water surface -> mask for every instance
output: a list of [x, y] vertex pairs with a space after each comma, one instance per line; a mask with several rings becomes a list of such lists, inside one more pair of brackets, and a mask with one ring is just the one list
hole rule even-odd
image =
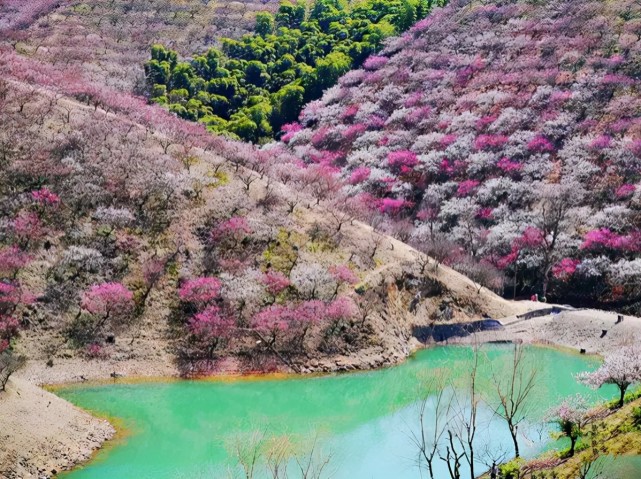
[[641, 456], [629, 455], [631, 456], [619, 456], [613, 457], [609, 456], [600, 459], [600, 463], [598, 463], [594, 469], [594, 473], [589, 476], [589, 479], [636, 479], [641, 477]]
[[[422, 351], [400, 366], [371, 372], [300, 378], [245, 380], [189, 381], [68, 387], [56, 392], [78, 406], [102, 415], [119, 418], [128, 431], [126, 437], [108, 444], [89, 464], [64, 475], [64, 479], [151, 479], [240, 477], [232, 451], [239, 444], [251, 444], [256, 437], [273, 437], [292, 444], [292, 450], [302, 451], [316, 441], [315, 449], [323, 458], [331, 454], [329, 466], [335, 479], [413, 479], [421, 477], [415, 463], [417, 452], [410, 439], [411, 432], [418, 429], [417, 400], [429, 394], [429, 378], [443, 373], [456, 382], [468, 377], [473, 351], [465, 347], [441, 347]], [[581, 392], [594, 400], [615, 396], [615, 391], [607, 388], [594, 392], [577, 383], [573, 377], [577, 372], [595, 369], [599, 363], [596, 359], [546, 348], [532, 347], [527, 349], [527, 360], [539, 369], [539, 378], [531, 413], [531, 424], [522, 426], [521, 446], [523, 455], [532, 456], [550, 446], [549, 429], [543, 420], [546, 411], [562, 398]], [[493, 395], [492, 377], [504, 374], [512, 353], [511, 346], [484, 346], [481, 356], [478, 383], [492, 402]], [[510, 446], [508, 430], [493, 414], [489, 407], [483, 406], [479, 414], [478, 451], [488, 444], [495, 448]], [[445, 478], [444, 463], [437, 466]]]

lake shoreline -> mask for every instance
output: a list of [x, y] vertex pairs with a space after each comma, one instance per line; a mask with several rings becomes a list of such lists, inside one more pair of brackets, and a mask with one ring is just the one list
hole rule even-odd
[[[199, 376], [193, 379], [212, 380], [246, 380], [304, 376], [337, 372], [377, 370], [403, 362], [420, 349], [446, 345], [469, 345], [474, 343], [519, 342], [534, 344], [578, 352], [583, 348], [587, 354], [604, 354], [629, 338], [639, 337], [641, 333], [641, 318], [626, 317], [622, 323], [616, 324], [617, 314], [591, 310], [576, 310], [524, 320], [513, 317], [503, 319], [504, 329], [497, 331], [486, 331], [440, 343], [420, 343], [414, 339], [410, 341], [404, 355], [395, 352], [384, 356], [386, 360], [381, 364], [377, 361], [365, 361], [361, 358], [346, 363], [344, 358], [335, 358], [333, 365], [325, 360], [320, 367], [312, 365], [304, 369], [305, 374], [287, 373], [247, 374], [228, 368], [215, 374]], [[110, 382], [139, 383], [153, 381], [177, 381], [181, 379], [178, 368], [171, 361], [129, 360], [125, 361], [97, 360], [72, 359], [59, 360], [51, 367], [33, 360], [10, 381], [10, 389], [17, 385], [28, 386], [20, 397], [22, 401], [28, 401], [39, 393], [50, 394], [59, 387], [89, 382], [104, 384]], [[53, 477], [52, 471], [68, 470], [89, 460], [102, 445], [116, 434], [116, 429], [105, 420], [96, 418], [54, 395], [67, 407], [61, 407], [57, 419], [72, 422], [78, 418], [79, 410], [84, 421], [76, 436], [70, 439], [76, 443], [58, 447], [48, 444], [49, 454], [30, 457], [23, 456], [15, 459], [16, 466], [0, 472], [11, 479], [21, 477]], [[0, 439], [0, 450], [4, 450], [20, 436], [31, 445], [30, 450], [37, 450], [40, 438], [24, 428], [6, 428], [7, 417], [15, 417], [13, 410], [20, 410], [19, 406], [8, 407], [5, 393], [0, 399], [5, 414], [0, 419], [0, 430], [13, 431]], [[45, 407], [44, 417], [40, 420], [44, 429], [56, 427], [57, 421], [49, 426]], [[8, 458], [6, 453], [4, 459], [0, 456], [0, 464], [4, 464]], [[604, 338], [600, 337], [605, 328], [608, 332]]]
[[482, 331], [472, 336], [456, 338], [447, 344], [471, 344], [477, 341], [483, 343], [504, 341], [548, 345], [576, 351], [585, 354], [602, 356], [641, 337], [641, 318], [623, 315], [623, 322], [618, 322], [618, 313], [589, 309], [564, 310], [555, 314], [550, 314], [528, 319], [521, 319], [517, 317], [505, 318], [502, 322], [504, 326], [502, 330]]
[[94, 453], [116, 434], [116, 430], [108, 420], [98, 418], [52, 393], [32, 384], [21, 378], [12, 378], [5, 391], [0, 394], [0, 477], [11, 479], [45, 478], [53, 477], [59, 472], [70, 469], [91, 459]]

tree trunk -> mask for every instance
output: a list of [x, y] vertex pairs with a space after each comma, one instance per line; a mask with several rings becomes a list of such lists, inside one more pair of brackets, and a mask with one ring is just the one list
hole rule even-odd
[[618, 405], [619, 408], [623, 407], [624, 404], [625, 394], [628, 386], [619, 386], [620, 390], [620, 397]]
[[428, 461], [428, 468], [430, 479], [434, 479], [435, 478], [433, 468], [432, 462], [430, 461]]
[[570, 436], [571, 444], [569, 452], [569, 457], [573, 457], [575, 453], [575, 446], [577, 441], [577, 437], [571, 437]]
[[508, 424], [510, 432], [514, 445], [515, 454], [515, 458], [519, 458], [520, 456], [519, 446], [518, 441], [517, 433], [518, 431], [518, 427], [511, 424], [511, 422]]

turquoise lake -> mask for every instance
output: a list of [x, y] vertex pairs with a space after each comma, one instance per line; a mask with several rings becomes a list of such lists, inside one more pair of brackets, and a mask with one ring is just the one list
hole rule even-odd
[[[238, 466], [237, 452], [262, 440], [262, 451], [274, 450], [274, 444], [287, 444], [287, 454], [302, 457], [314, 446], [316, 463], [329, 458], [325, 471], [337, 479], [417, 479], [421, 476], [416, 464], [417, 450], [409, 437], [419, 428], [417, 403], [435, 392], [429, 390], [430, 378], [437, 374], [451, 378], [456, 388], [468, 375], [473, 357], [472, 348], [448, 346], [422, 350], [402, 365], [377, 371], [310, 377], [153, 382], [74, 386], [58, 389], [57, 394], [77, 405], [97, 414], [117, 419], [127, 432], [122, 437], [110, 442], [87, 464], [61, 476], [67, 479], [144, 479], [245, 477]], [[605, 388], [595, 392], [578, 383], [573, 377], [577, 372], [596, 369], [598, 359], [541, 347], [527, 347], [527, 362], [538, 369], [538, 380], [532, 399], [528, 424], [522, 424], [520, 438], [522, 455], [532, 456], [547, 448], [557, 446], [550, 438], [550, 426], [544, 422], [545, 413], [563, 398], [580, 392], [595, 400], [614, 397], [615, 389]], [[482, 347], [478, 379], [479, 388], [487, 393], [487, 403], [493, 402], [493, 378], [505, 374], [512, 355], [512, 348], [506, 344]], [[511, 449], [508, 427], [484, 404], [479, 412], [476, 446], [479, 451], [486, 447]], [[268, 477], [265, 466], [259, 464], [254, 478]], [[438, 477], [446, 477], [445, 464], [437, 460]], [[430, 402], [428, 398], [426, 429], [430, 426]], [[486, 467], [479, 461], [477, 472]], [[293, 471], [289, 477], [299, 477]]]

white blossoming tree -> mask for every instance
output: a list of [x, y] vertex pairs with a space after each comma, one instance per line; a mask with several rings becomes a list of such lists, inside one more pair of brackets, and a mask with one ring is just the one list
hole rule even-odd
[[599, 388], [606, 384], [613, 384], [618, 387], [620, 393], [618, 407], [623, 407], [625, 394], [630, 385], [641, 381], [641, 347], [637, 346], [625, 346], [618, 349], [614, 352], [606, 356], [604, 362], [596, 371], [592, 372], [580, 373], [577, 377], [580, 381], [594, 388]]

